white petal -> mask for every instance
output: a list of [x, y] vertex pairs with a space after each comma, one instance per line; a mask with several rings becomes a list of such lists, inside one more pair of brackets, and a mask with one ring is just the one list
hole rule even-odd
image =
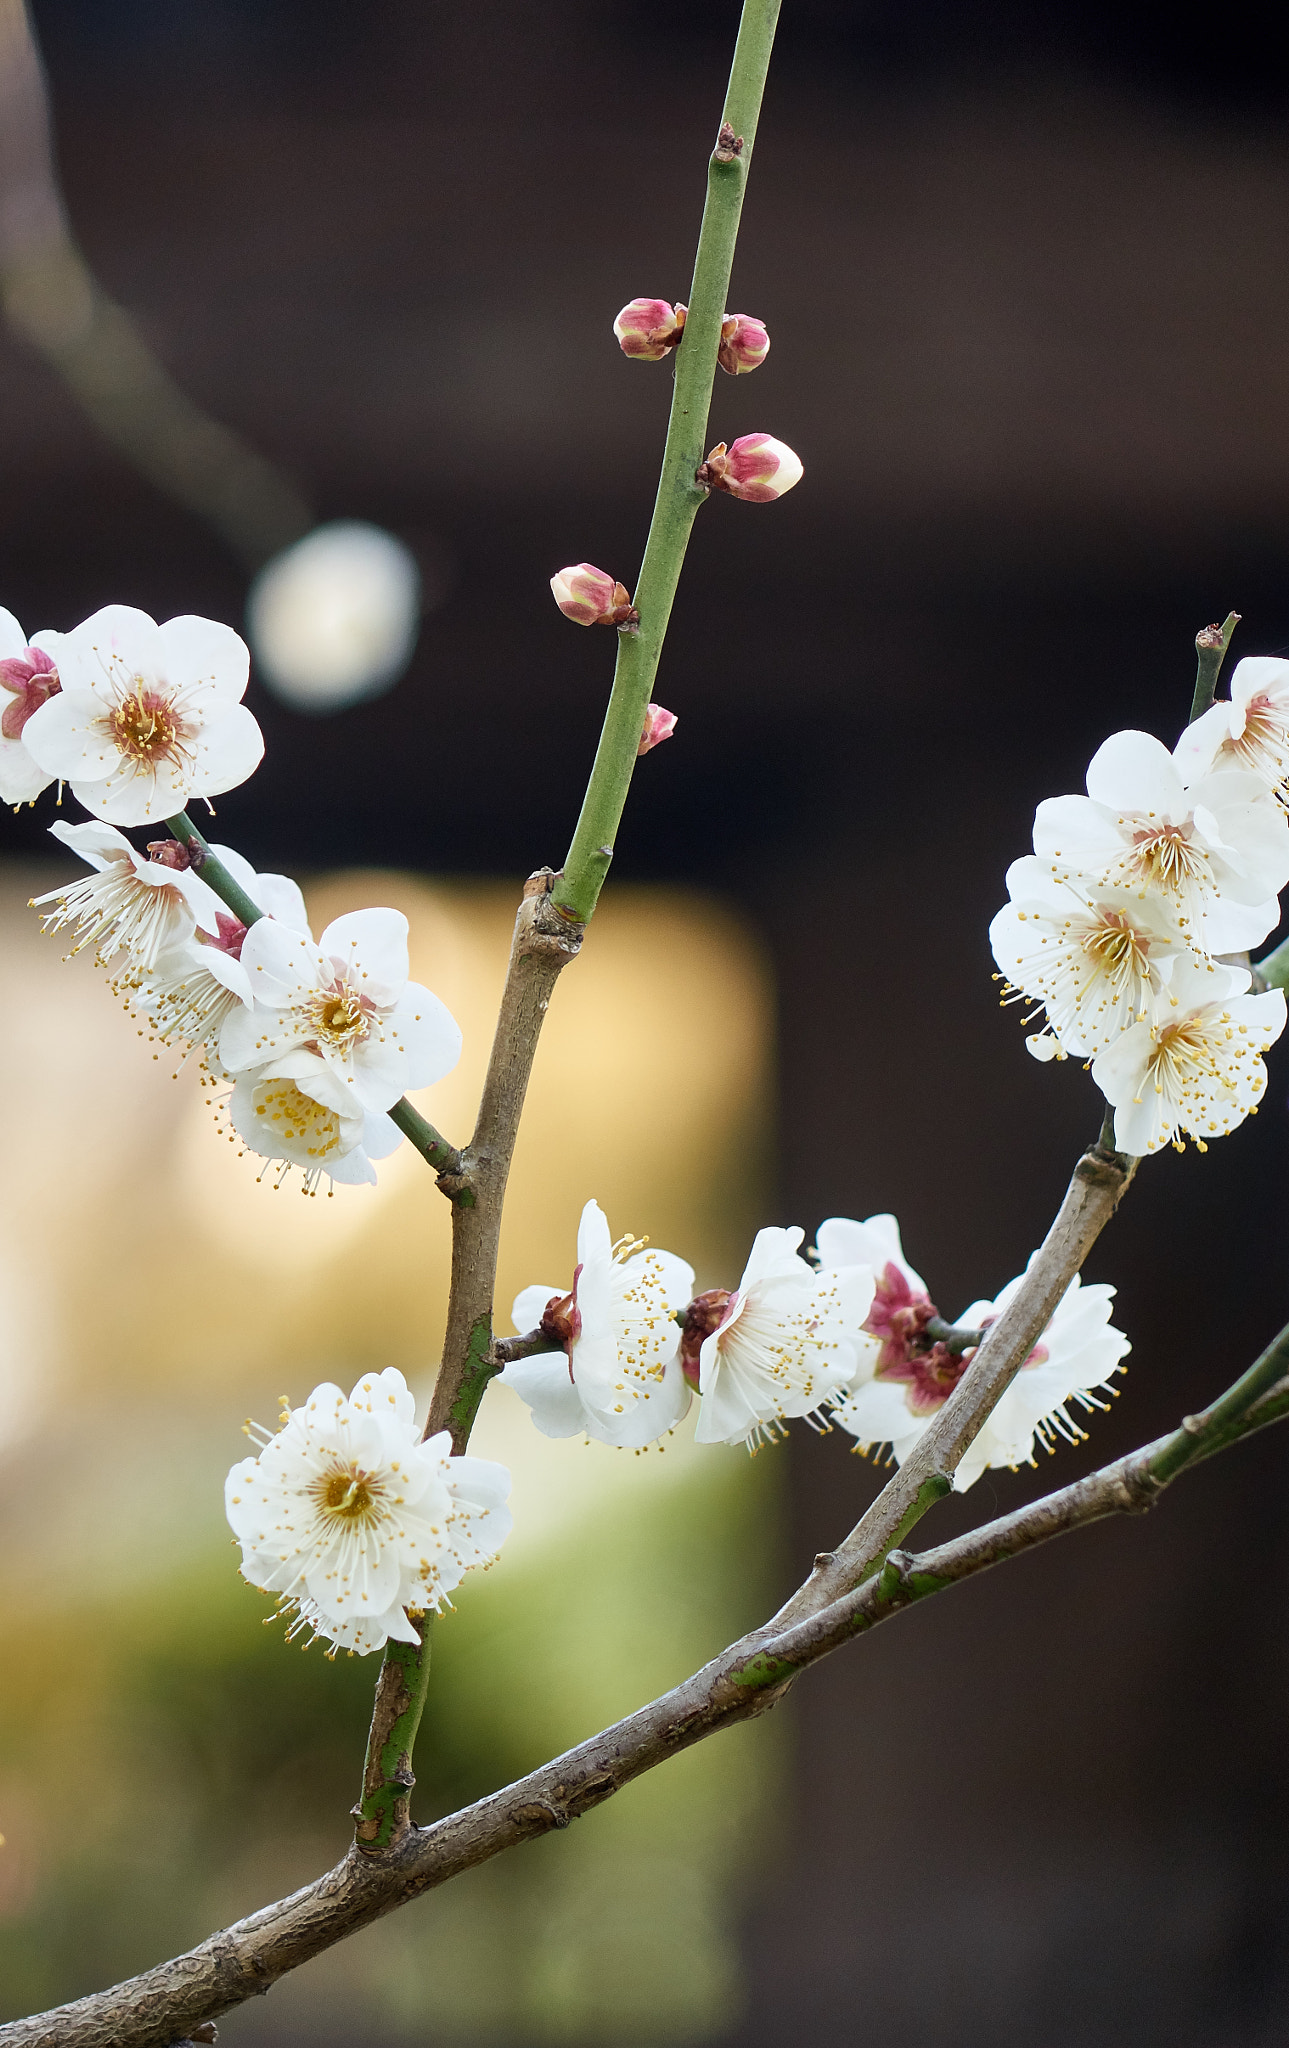
[[397, 1001], [408, 980], [407, 918], [391, 908], [374, 908], [352, 913], [334, 920], [322, 934], [318, 945], [326, 958], [344, 962], [356, 985], [377, 1004], [385, 1007]]
[[228, 625], [191, 615], [181, 615], [165, 622], [158, 628], [164, 651], [166, 680], [185, 692], [195, 689], [232, 704], [242, 698], [249, 679], [249, 653], [245, 643]]
[[1129, 729], [1109, 737], [1096, 752], [1087, 772], [1086, 785], [1089, 798], [1113, 811], [1152, 814], [1162, 818], [1180, 820], [1187, 812], [1181, 776], [1170, 752], [1154, 735]]

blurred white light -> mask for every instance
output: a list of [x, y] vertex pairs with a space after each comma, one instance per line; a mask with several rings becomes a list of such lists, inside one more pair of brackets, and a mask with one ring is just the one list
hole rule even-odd
[[395, 536], [365, 521], [335, 521], [319, 527], [268, 561], [251, 588], [247, 611], [248, 633], [260, 676], [272, 692], [295, 709], [320, 713], [335, 711], [381, 693], [399, 679], [408, 664], [416, 642], [421, 609], [421, 577], [414, 557]]

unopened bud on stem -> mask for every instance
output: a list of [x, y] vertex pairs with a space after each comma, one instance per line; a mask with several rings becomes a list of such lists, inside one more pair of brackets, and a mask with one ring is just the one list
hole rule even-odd
[[722, 325], [718, 362], [721, 368], [733, 376], [748, 372], [759, 366], [769, 351], [770, 339], [765, 325], [759, 320], [743, 315], [726, 315]]
[[615, 334], [623, 351], [628, 357], [645, 360], [660, 360], [679, 344], [683, 334], [687, 309], [683, 304], [674, 305], [661, 299], [637, 298], [621, 309], [613, 324]]
[[757, 433], [740, 438], [727, 449], [724, 443], [717, 444], [696, 472], [696, 483], [711, 489], [726, 492], [748, 502], [765, 503], [777, 499], [799, 482], [803, 474], [803, 465], [793, 450], [767, 434]]
[[678, 717], [658, 704], [650, 702], [647, 707], [643, 730], [637, 751], [638, 758], [646, 754], [659, 744], [673, 736]]
[[551, 578], [551, 589], [559, 608], [567, 617], [584, 626], [600, 624], [633, 630], [638, 624], [638, 616], [625, 586], [590, 563], [580, 563], [563, 569]]

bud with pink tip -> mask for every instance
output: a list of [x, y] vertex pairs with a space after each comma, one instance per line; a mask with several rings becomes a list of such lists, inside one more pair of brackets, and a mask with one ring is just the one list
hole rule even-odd
[[614, 320], [614, 331], [623, 351], [628, 357], [646, 360], [660, 360], [679, 344], [683, 333], [687, 309], [683, 304], [674, 305], [660, 299], [637, 298], [623, 308]]
[[719, 366], [732, 376], [748, 372], [759, 366], [770, 349], [770, 338], [764, 323], [749, 316], [727, 316], [723, 320], [718, 357]]
[[658, 704], [650, 702], [647, 707], [643, 731], [637, 750], [637, 758], [646, 754], [659, 744], [671, 737], [677, 724], [677, 716]]
[[611, 576], [587, 562], [561, 569], [551, 580], [551, 589], [559, 608], [567, 617], [584, 626], [599, 624], [631, 628], [638, 624], [638, 616], [625, 587]]
[[756, 433], [739, 438], [727, 449], [724, 443], [717, 444], [696, 471], [696, 482], [710, 489], [724, 491], [749, 502], [770, 503], [792, 488], [803, 476], [803, 465], [793, 450], [767, 434]]

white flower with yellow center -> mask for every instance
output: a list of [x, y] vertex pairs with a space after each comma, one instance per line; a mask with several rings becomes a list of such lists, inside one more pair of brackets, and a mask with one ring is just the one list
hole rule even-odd
[[462, 1044], [459, 1028], [438, 997], [408, 980], [407, 919], [394, 909], [369, 909], [339, 918], [326, 928], [319, 943], [266, 917], [250, 927], [239, 955], [250, 981], [255, 1009], [234, 1011], [221, 1029], [218, 1052], [225, 1069], [237, 1075], [271, 1068], [275, 1077], [308, 1077], [305, 1091], [346, 1118], [385, 1111], [409, 1090], [436, 1082], [457, 1064]]
[[248, 1149], [270, 1161], [281, 1163], [278, 1186], [292, 1166], [301, 1169], [305, 1193], [314, 1194], [323, 1179], [340, 1184], [377, 1184], [373, 1161], [389, 1156], [402, 1141], [402, 1135], [387, 1115], [371, 1112], [352, 1100], [343, 1114], [313, 1090], [329, 1097], [336, 1084], [325, 1062], [315, 1054], [295, 1053], [288, 1062], [289, 1074], [268, 1066], [236, 1077], [226, 1108], [230, 1123]]
[[1289, 823], [1267, 792], [1265, 780], [1250, 773], [1209, 773], [1188, 786], [1175, 759], [1156, 737], [1129, 730], [1112, 736], [1099, 749], [1087, 770], [1087, 797], [1066, 796], [1039, 803], [1034, 822], [1034, 853], [1057, 881], [1089, 880], [1162, 901], [1195, 949], [1215, 954], [1242, 950], [1261, 941], [1279, 920], [1278, 893], [1289, 878]]
[[1280, 989], [1249, 995], [1250, 977], [1243, 971], [1179, 960], [1166, 990], [1153, 1006], [1149, 1019], [1128, 1029], [1092, 1063], [1092, 1076], [1114, 1109], [1115, 1146], [1133, 1157], [1148, 1154], [1171, 1142], [1181, 1150], [1180, 1132], [1193, 1137], [1202, 1150], [1210, 1138], [1227, 1134], [1257, 1107], [1267, 1083], [1262, 1053], [1282, 1034], [1286, 1019], [1285, 995]]
[[263, 756], [263, 739], [257, 721], [241, 702], [249, 677], [249, 653], [238, 635], [223, 624], [187, 615], [158, 625], [147, 614], [127, 606], [107, 606], [58, 640], [56, 654], [61, 690], [30, 715], [21, 734], [27, 752], [46, 775], [69, 781], [78, 800], [96, 817], [124, 826], [157, 822], [182, 810], [191, 798], [214, 796], [247, 780]]
[[1075, 878], [1054, 880], [1048, 864], [1029, 855], [1013, 863], [1006, 877], [1011, 901], [994, 917], [989, 934], [994, 957], [1007, 985], [1006, 1001], [1022, 995], [1042, 1005], [1063, 1051], [1082, 1056], [1096, 1054], [1125, 1029], [1144, 1018], [1152, 999], [1161, 993], [1174, 960], [1192, 952], [1166, 897]]
[[614, 1447], [640, 1448], [662, 1436], [684, 1416], [692, 1398], [679, 1359], [680, 1333], [673, 1315], [691, 1299], [694, 1283], [693, 1267], [672, 1253], [648, 1247], [628, 1235], [614, 1244], [604, 1213], [593, 1199], [585, 1205], [578, 1231], [578, 1261], [571, 1290], [548, 1286], [530, 1286], [516, 1297], [511, 1314], [519, 1333], [540, 1327], [562, 1348], [509, 1363], [499, 1377], [530, 1406], [535, 1425], [546, 1436], [561, 1438], [581, 1434]]
[[1289, 773], [1289, 661], [1276, 657], [1246, 657], [1237, 664], [1231, 677], [1229, 701], [1219, 700], [1186, 729], [1174, 753], [1179, 767], [1189, 781], [1222, 769], [1244, 770], [1255, 774], [1284, 801]]
[[800, 1228], [769, 1227], [758, 1232], [737, 1291], [713, 1290], [692, 1304], [684, 1360], [696, 1378], [703, 1400], [694, 1440], [706, 1443], [745, 1443], [752, 1449], [763, 1439], [772, 1441], [785, 1418], [809, 1416], [846, 1383], [856, 1368], [856, 1338], [874, 1296], [872, 1268], [860, 1264], [818, 1274], [798, 1253], [804, 1234]]
[[189, 868], [178, 869], [140, 854], [119, 830], [93, 821], [73, 826], [58, 820], [50, 831], [89, 865], [91, 872], [32, 899], [32, 907], [53, 906], [41, 918], [45, 930], [54, 933], [70, 929], [74, 937], [68, 958], [90, 947], [101, 966], [124, 956], [120, 978], [131, 983], [151, 971], [166, 952], [190, 938], [200, 916], [214, 923], [219, 901]]
[[362, 1377], [347, 1399], [334, 1383], [317, 1386], [302, 1409], [286, 1409], [276, 1435], [247, 1426], [263, 1445], [259, 1456], [234, 1465], [225, 1485], [226, 1513], [242, 1551], [242, 1574], [253, 1586], [278, 1595], [281, 1608], [295, 1615], [291, 1633], [307, 1625], [333, 1645], [365, 1653], [391, 1640], [419, 1642], [415, 1618], [439, 1609], [469, 1568], [491, 1564], [513, 1523], [508, 1507], [509, 1473], [497, 1463], [452, 1454], [447, 1431], [422, 1442], [412, 1396], [400, 1372], [392, 1368]]

